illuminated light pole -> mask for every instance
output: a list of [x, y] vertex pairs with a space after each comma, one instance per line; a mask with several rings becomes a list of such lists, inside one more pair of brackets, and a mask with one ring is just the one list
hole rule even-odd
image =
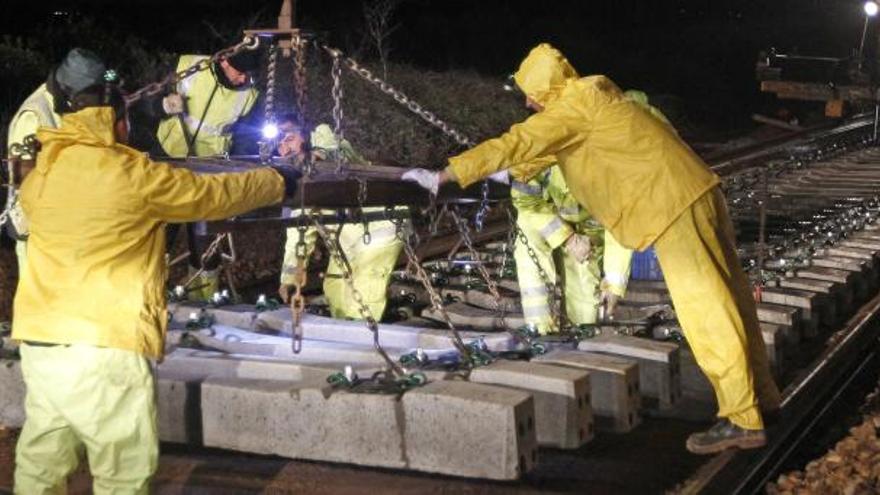
[[859, 69], [861, 70], [863, 63], [863, 53], [869, 20], [873, 17], [877, 15], [880, 8], [876, 2], [870, 0], [864, 3], [863, 7], [865, 14], [865, 19], [858, 53], [859, 59]]

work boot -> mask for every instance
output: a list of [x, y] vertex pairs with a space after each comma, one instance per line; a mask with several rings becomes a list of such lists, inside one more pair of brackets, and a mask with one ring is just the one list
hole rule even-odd
[[725, 418], [719, 421], [707, 431], [693, 434], [688, 438], [686, 446], [689, 451], [696, 454], [712, 454], [720, 452], [728, 448], [750, 449], [763, 447], [766, 443], [766, 438], [764, 430], [752, 430], [744, 429], [735, 425]]

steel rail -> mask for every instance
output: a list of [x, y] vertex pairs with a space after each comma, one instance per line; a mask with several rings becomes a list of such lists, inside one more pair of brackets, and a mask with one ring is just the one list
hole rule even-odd
[[781, 413], [777, 423], [767, 429], [769, 441], [768, 447], [753, 451], [728, 450], [713, 457], [679, 490], [679, 494], [716, 493], [746, 494], [760, 492], [777, 471], [809, 434], [823, 414], [845, 390], [859, 374], [867, 371], [867, 364], [876, 361], [880, 334], [880, 292], [854, 315], [839, 332], [843, 337], [814, 361], [808, 372], [784, 391]]

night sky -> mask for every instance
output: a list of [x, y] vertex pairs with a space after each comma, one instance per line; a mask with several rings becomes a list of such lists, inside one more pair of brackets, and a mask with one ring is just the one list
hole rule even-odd
[[[759, 94], [753, 74], [758, 51], [773, 46], [786, 51], [846, 57], [858, 44], [863, 20], [860, 1], [800, 0], [688, 0], [670, 1], [622, 0], [548, 0], [541, 2], [520, 2], [509, 0], [403, 0], [395, 18], [398, 28], [392, 36], [392, 60], [434, 70], [471, 69], [499, 79], [513, 71], [525, 52], [539, 41], [550, 41], [562, 49], [582, 74], [605, 73], [625, 88], [641, 88], [653, 94], [671, 95], [685, 101], [690, 113], [729, 128], [745, 124], [753, 111], [770, 111], [777, 105], [771, 97]], [[26, 2], [8, 0], [3, 4], [14, 13], [0, 20], [4, 35], [24, 36], [64, 18], [92, 18], [101, 28], [143, 38], [160, 50], [172, 52], [208, 51], [224, 44], [213, 32], [229, 33], [248, 25], [274, 25], [281, 0], [128, 0], [124, 1], [86, 0], [74, 2]], [[350, 52], [357, 47], [362, 35], [361, 0], [298, 0], [299, 25], [322, 32], [334, 44]], [[58, 57], [69, 47], [57, 46]]]

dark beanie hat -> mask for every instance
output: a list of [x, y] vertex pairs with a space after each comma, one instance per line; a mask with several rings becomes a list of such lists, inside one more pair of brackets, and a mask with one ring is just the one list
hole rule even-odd
[[85, 89], [102, 82], [106, 70], [106, 66], [99, 56], [92, 51], [81, 48], [75, 48], [70, 51], [62, 62], [54, 71], [54, 79], [58, 86], [69, 97], [74, 95]]

